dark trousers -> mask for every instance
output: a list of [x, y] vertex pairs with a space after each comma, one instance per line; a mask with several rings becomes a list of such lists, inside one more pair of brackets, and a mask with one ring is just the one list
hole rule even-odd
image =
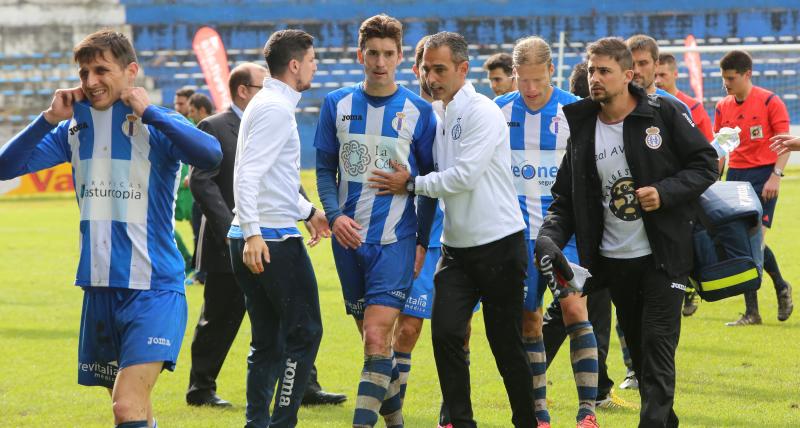
[[[283, 427], [294, 427], [297, 422], [297, 414], [322, 337], [322, 327], [317, 284], [311, 262], [301, 238], [290, 238], [280, 242], [267, 242], [272, 262], [264, 264], [264, 273], [252, 274], [242, 261], [244, 239], [230, 239], [231, 257], [236, 278], [244, 292], [246, 309], [251, 322], [252, 336], [248, 363], [246, 391], [247, 400], [246, 413], [246, 428]], [[275, 402], [271, 419], [268, 407], [273, 400], [275, 393]]]
[[[610, 292], [606, 289], [602, 289], [587, 295], [588, 318], [593, 327], [597, 342], [598, 354], [598, 389], [597, 398], [601, 399], [607, 396], [614, 384], [613, 380], [609, 379], [606, 361], [608, 353], [611, 327], [611, 312], [612, 308]], [[548, 369], [555, 356], [566, 338], [567, 334], [563, 319], [563, 313], [558, 300], [554, 300], [545, 312], [543, 327], [543, 335]]]
[[433, 304], [431, 325], [434, 354], [444, 403], [449, 410], [454, 428], [471, 428], [477, 426], [473, 416], [470, 394], [470, 374], [465, 352], [463, 348], [475, 304], [482, 298], [484, 319], [487, 337], [499, 371], [503, 379], [512, 410], [512, 421], [515, 427], [534, 427], [537, 423], [534, 413], [533, 402], [532, 376], [527, 356], [522, 343], [521, 331], [524, 281], [527, 265], [527, 249], [523, 233], [519, 232], [488, 244], [469, 248], [454, 248], [443, 246], [439, 267], [434, 279], [436, 293]]
[[678, 419], [673, 409], [675, 382], [675, 352], [679, 341], [682, 305], [687, 281], [687, 277], [671, 278], [663, 271], [657, 268], [651, 255], [634, 259], [610, 259], [601, 257], [600, 264], [601, 275], [606, 278], [617, 313], [618, 321], [624, 332], [638, 380], [641, 399], [639, 428], [678, 427]]
[[237, 284], [233, 273], [209, 272], [204, 288], [204, 302], [202, 306], [191, 346], [191, 356], [192, 362], [189, 385], [187, 392], [187, 399], [207, 397], [216, 392], [216, 379], [239, 329], [245, 313], [244, 295], [241, 289]]

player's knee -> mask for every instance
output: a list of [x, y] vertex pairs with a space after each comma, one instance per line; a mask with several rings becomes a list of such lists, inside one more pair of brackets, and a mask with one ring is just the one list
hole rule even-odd
[[543, 319], [542, 314], [537, 311], [524, 311], [523, 314], [522, 333], [523, 337], [539, 337], [542, 335]]
[[422, 329], [423, 322], [422, 319], [409, 317], [404, 317], [400, 323], [398, 323], [398, 338], [401, 338], [405, 340], [416, 340], [420, 336]]
[[588, 319], [588, 313], [585, 302], [585, 298], [579, 298], [576, 296], [570, 296], [567, 301], [566, 298], [561, 304], [564, 322], [565, 325], [570, 325], [578, 322], [587, 321]]
[[147, 416], [147, 406], [129, 399], [123, 398], [118, 398], [113, 401], [112, 408], [116, 425], [118, 424], [130, 421], [144, 420]]
[[376, 325], [365, 324], [363, 328], [365, 351], [368, 355], [386, 355], [390, 354], [391, 346], [391, 338], [387, 329], [382, 326]]

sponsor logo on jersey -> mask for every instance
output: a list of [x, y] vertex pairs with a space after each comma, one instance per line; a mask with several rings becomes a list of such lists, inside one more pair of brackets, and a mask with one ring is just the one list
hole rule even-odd
[[79, 194], [79, 198], [108, 198], [124, 200], [140, 200], [144, 197], [141, 191], [141, 185], [136, 185], [126, 182], [110, 182], [98, 181], [93, 181], [87, 185], [82, 183]]
[[521, 127], [521, 123], [518, 121], [508, 121], [507, 124], [509, 128], [516, 128]]
[[70, 128], [69, 129], [69, 133], [71, 136], [80, 131], [80, 130], [87, 129], [89, 124], [85, 122], [81, 122]]
[[363, 116], [359, 114], [351, 114], [349, 115], [342, 115], [341, 121], [343, 122], [348, 121], [359, 121], [363, 120]]
[[517, 165], [512, 165], [511, 169], [512, 173], [515, 177], [520, 177], [526, 180], [531, 180], [539, 178], [555, 179], [559, 169], [557, 166], [538, 166], [529, 164], [527, 160], [522, 163]]
[[362, 144], [355, 140], [350, 140], [342, 146], [342, 152], [341, 156], [342, 166], [349, 174], [354, 176], [363, 174], [367, 171], [371, 158], [369, 151], [366, 145]]
[[663, 139], [660, 135], [660, 128], [653, 126], [646, 129], [647, 136], [645, 138], [645, 142], [648, 147], [655, 150], [661, 147]]
[[171, 342], [169, 339], [160, 337], [148, 337], [147, 340], [147, 345], [152, 345], [171, 346]]

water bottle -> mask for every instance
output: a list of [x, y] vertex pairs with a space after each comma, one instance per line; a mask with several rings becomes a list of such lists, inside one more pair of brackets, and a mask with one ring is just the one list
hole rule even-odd
[[719, 159], [723, 158], [736, 149], [740, 143], [739, 134], [741, 130], [738, 126], [734, 128], [724, 127], [716, 134], [714, 140], [710, 143], [715, 149]]

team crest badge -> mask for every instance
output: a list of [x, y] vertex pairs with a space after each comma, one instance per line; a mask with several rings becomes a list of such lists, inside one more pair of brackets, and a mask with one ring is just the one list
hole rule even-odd
[[131, 114], [126, 115], [126, 120], [122, 124], [122, 133], [129, 137], [134, 137], [138, 135], [140, 130], [141, 123], [138, 116]]
[[392, 121], [392, 126], [398, 133], [402, 131], [405, 117], [406, 117], [406, 114], [402, 112], [397, 112], [395, 117]]
[[457, 122], [453, 128], [451, 130], [451, 136], [453, 140], [458, 140], [460, 137], [462, 132], [462, 128], [460, 124], [460, 122], [461, 118], [457, 118]]
[[654, 150], [660, 148], [662, 142], [662, 138], [660, 135], [660, 128], [653, 126], [646, 129], [647, 135], [645, 139], [645, 142], [648, 147]]
[[549, 126], [549, 129], [552, 134], [557, 135], [559, 130], [559, 128], [560, 118], [557, 116], [553, 116], [551, 122]]
[[755, 126], [750, 127], [750, 138], [754, 140], [756, 139], [760, 139], [764, 137], [762, 125], [757, 125]]

